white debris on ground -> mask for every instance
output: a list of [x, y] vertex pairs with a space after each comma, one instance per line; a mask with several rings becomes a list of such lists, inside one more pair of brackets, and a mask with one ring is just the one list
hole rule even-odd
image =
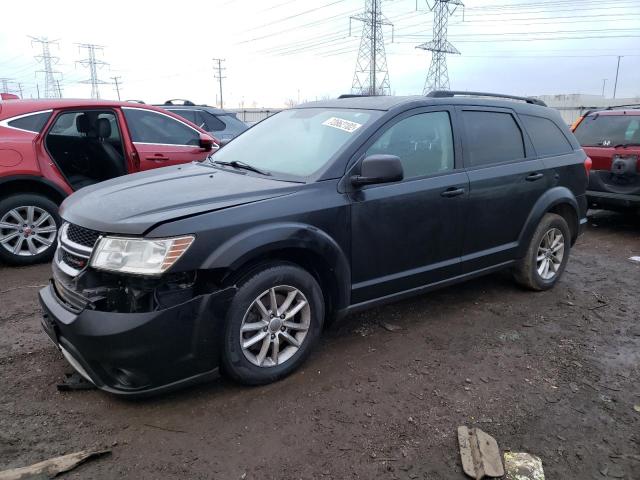
[[508, 452], [504, 452], [504, 465], [506, 473], [505, 480], [544, 480], [545, 478], [541, 459], [537, 456], [526, 453]]

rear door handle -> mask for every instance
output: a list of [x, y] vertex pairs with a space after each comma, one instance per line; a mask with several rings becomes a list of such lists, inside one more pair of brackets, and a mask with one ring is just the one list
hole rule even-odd
[[447, 198], [455, 197], [461, 195], [465, 193], [465, 189], [463, 188], [451, 187], [446, 190], [442, 192], [441, 191], [441, 196]]
[[147, 160], [162, 162], [165, 161], [167, 161], [171, 160], [167, 157], [160, 155], [156, 155], [152, 157], [147, 157]]
[[530, 173], [526, 178], [527, 181], [535, 181], [540, 179], [543, 178], [544, 174], [542, 173]]

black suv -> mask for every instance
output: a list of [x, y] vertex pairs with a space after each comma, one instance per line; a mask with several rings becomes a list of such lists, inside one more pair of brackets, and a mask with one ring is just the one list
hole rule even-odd
[[206, 105], [198, 105], [188, 100], [182, 100], [174, 99], [172, 100], [167, 100], [164, 104], [156, 105], [184, 118], [208, 132], [212, 134], [216, 139], [226, 143], [248, 129], [247, 125], [238, 119], [234, 113]]
[[354, 311], [424, 292], [501, 269], [511, 269], [517, 282], [535, 291], [553, 287], [567, 264], [570, 249], [586, 222], [586, 155], [557, 113], [536, 100], [518, 97], [508, 100], [462, 96], [451, 92], [434, 92], [426, 97], [361, 97], [311, 103], [280, 112], [253, 127], [202, 163], [164, 168], [123, 177], [85, 188], [66, 199], [60, 211], [63, 221], [50, 285], [40, 291], [45, 330], [71, 364], [84, 376], [103, 390], [125, 395], [137, 395], [169, 389], [208, 378], [220, 368], [231, 377], [246, 384], [265, 384], [289, 374], [304, 361], [317, 341], [324, 324]]

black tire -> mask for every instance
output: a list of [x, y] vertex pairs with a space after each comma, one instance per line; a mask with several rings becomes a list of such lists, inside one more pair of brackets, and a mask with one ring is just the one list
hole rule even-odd
[[[47, 213], [51, 216], [57, 231], [61, 224], [61, 220], [58, 214], [58, 206], [51, 200], [43, 195], [35, 194], [17, 194], [0, 200], [0, 221], [12, 210], [32, 206]], [[15, 266], [26, 266], [51, 260], [55, 250], [57, 241], [57, 235], [53, 235], [51, 245], [41, 252], [30, 255], [18, 255], [9, 250], [5, 245], [10, 248], [16, 240], [10, 240], [4, 244], [0, 244], [0, 261], [7, 264]], [[0, 228], [0, 239], [6, 238], [12, 233], [12, 229], [4, 229]], [[37, 246], [45, 246], [38, 242]], [[12, 222], [17, 220], [11, 217]], [[46, 237], [52, 237], [48, 233]]]
[[[539, 291], [547, 290], [553, 287], [557, 282], [563, 273], [569, 258], [571, 243], [571, 235], [569, 227], [565, 219], [561, 216], [552, 213], [548, 213], [543, 216], [531, 239], [525, 255], [516, 265], [513, 270], [513, 276], [517, 283], [529, 289]], [[544, 236], [554, 229], [559, 230], [562, 234], [564, 245], [564, 249], [562, 259], [558, 268], [553, 277], [549, 279], [543, 278], [538, 271], [537, 259], [539, 249]]]
[[[312, 275], [298, 266], [288, 263], [275, 263], [259, 267], [238, 283], [238, 290], [230, 305], [227, 315], [223, 340], [222, 359], [222, 371], [234, 380], [247, 385], [259, 385], [274, 382], [290, 374], [304, 362], [315, 345], [321, 333], [324, 321], [324, 301], [320, 286]], [[241, 328], [244, 317], [256, 298], [269, 289], [281, 285], [287, 285], [300, 291], [306, 299], [310, 308], [310, 324], [304, 339], [295, 353], [282, 364], [269, 366], [258, 366], [250, 361], [243, 351], [241, 344]], [[273, 347], [269, 347], [271, 352]]]

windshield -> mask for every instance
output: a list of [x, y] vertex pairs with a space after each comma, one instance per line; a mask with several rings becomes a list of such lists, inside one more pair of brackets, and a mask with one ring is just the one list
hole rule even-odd
[[215, 153], [210, 159], [215, 162], [241, 162], [270, 173], [298, 177], [308, 177], [321, 168], [348, 142], [357, 135], [366, 124], [379, 116], [381, 112], [354, 110], [331, 110], [310, 108], [286, 110], [266, 119], [253, 127]]
[[633, 143], [640, 143], [640, 116], [612, 115], [601, 115], [595, 114], [588, 116], [579, 124], [574, 133], [579, 142], [582, 146], [590, 146], [611, 147], [622, 144]]

